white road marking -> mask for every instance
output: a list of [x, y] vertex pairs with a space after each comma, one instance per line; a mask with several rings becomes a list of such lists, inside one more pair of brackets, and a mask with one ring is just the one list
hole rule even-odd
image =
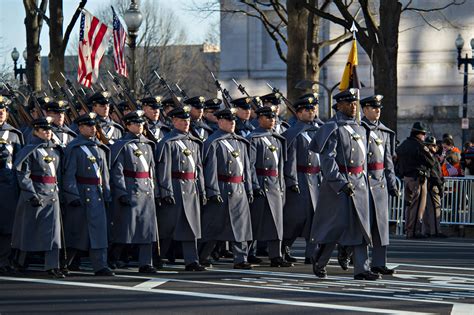
[[459, 303], [454, 303], [453, 306], [451, 313], [453, 315], [473, 315], [474, 313], [474, 309], [472, 305], [473, 304]]
[[243, 301], [248, 302], [294, 306], [341, 310], [350, 311], [391, 314], [395, 313], [412, 314], [424, 314], [420, 312], [412, 312], [397, 310], [350, 306], [342, 305], [297, 301], [277, 299], [260, 298], [245, 296], [230, 295], [195, 292], [175, 290], [154, 289], [120, 286], [116, 285], [78, 282], [70, 282], [58, 280], [39, 279], [27, 278], [0, 277], [1, 280], [38, 283], [45, 284], [81, 287], [108, 289], [159, 294], [165, 294], [182, 296], [197, 297], [224, 300]]
[[154, 278], [147, 281], [146, 281], [134, 286], [135, 288], [152, 289], [165, 283], [169, 281], [158, 278]]

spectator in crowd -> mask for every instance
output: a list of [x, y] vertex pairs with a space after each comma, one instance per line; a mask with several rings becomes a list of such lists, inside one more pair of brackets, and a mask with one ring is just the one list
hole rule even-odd
[[465, 166], [464, 171], [466, 176], [473, 175], [474, 175], [474, 146], [470, 146], [464, 153]]
[[445, 177], [458, 177], [463, 176], [463, 173], [461, 167], [460, 158], [460, 154], [456, 152], [452, 151], [451, 151], [447, 153], [441, 168], [442, 170], [442, 175]]

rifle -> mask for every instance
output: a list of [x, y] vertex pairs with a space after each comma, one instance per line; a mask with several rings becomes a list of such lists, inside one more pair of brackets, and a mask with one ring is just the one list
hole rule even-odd
[[211, 75], [213, 78], [218, 91], [221, 92], [221, 93], [225, 107], [230, 108], [232, 107], [231, 103], [232, 99], [227, 89], [223, 89], [220, 83], [212, 71], [210, 71]]
[[253, 109], [255, 110], [263, 106], [263, 103], [262, 105], [259, 97], [251, 97], [247, 91], [246, 91], [245, 87], [240, 84], [233, 78], [232, 79], [232, 80], [237, 87], [240, 92], [244, 95], [252, 98]]
[[[54, 88], [50, 81], [51, 80], [47, 80], [51, 93], [58, 102], [61, 97], [60, 98], [60, 94], [59, 91]], [[68, 115], [65, 115], [65, 121], [67, 125], [69, 125], [71, 124], [71, 120]]]
[[29, 125], [33, 119], [30, 114], [25, 108], [24, 104], [19, 99], [15, 93], [15, 90], [11, 87], [9, 83], [4, 82], [3, 84], [5, 87], [9, 92], [13, 101], [17, 105], [16, 108], [15, 108], [24, 124]]
[[[61, 71], [61, 75], [65, 81], [69, 89], [72, 90], [78, 102], [81, 106], [85, 113], [89, 113], [90, 112], [89, 108], [82, 97], [79, 94], [77, 90], [69, 79], [64, 76], [62, 72]], [[103, 144], [108, 145], [109, 145], [109, 139], [108, 139], [98, 121], [96, 124], [97, 133], [96, 131], [96, 136]], [[83, 90], [82, 91], [85, 93]]]
[[[117, 117], [122, 125], [123, 114], [119, 108], [117, 104], [113, 99], [114, 98], [110, 97], [109, 100], [112, 108], [115, 113], [116, 113]], [[106, 90], [104, 86], [100, 82], [100, 86], [103, 91], [106, 92]], [[118, 93], [120, 98], [121, 95]], [[118, 92], [117, 89], [116, 91]], [[115, 86], [114, 87], [115, 89]]]
[[[126, 99], [129, 104], [131, 109], [134, 111], [138, 110], [138, 106], [137, 101], [136, 101], [128, 87], [124, 87], [120, 82], [117, 77], [115, 77], [108, 71], [109, 74], [112, 78], [114, 83], [119, 87], [120, 87], [123, 92]], [[157, 144], [158, 140], [152, 132], [147, 122], [146, 122], [144, 126], [144, 134], [147, 138]]]
[[[56, 83], [58, 87], [61, 91], [64, 96], [67, 100], [70, 105], [68, 108], [71, 114], [72, 114], [72, 118], [71, 120], [73, 121], [79, 117], [80, 116], [75, 106], [75, 103], [73, 102], [72, 93], [68, 88], [67, 90], [56, 81]], [[67, 92], [68, 90], [71, 94], [71, 97]]]
[[277, 92], [280, 96], [280, 97], [284, 102], [290, 112], [295, 116], [296, 116], [296, 111], [292, 103], [284, 96], [280, 93], [279, 89], [275, 88], [277, 87], [272, 87], [267, 81], [267, 86], [271, 89], [273, 93], [277, 94]]
[[148, 87], [143, 81], [140, 77], [139, 80], [143, 87], [145, 91], [149, 96], [154, 97], [154, 96], [151, 92]]
[[185, 91], [181, 89], [179, 85], [176, 83], [175, 85], [180, 93], [184, 100], [188, 99], [188, 97]]
[[155, 74], [159, 80], [160, 84], [166, 88], [170, 94], [176, 107], [182, 107], [180, 100], [174, 91], [173, 91], [164, 78], [159, 75], [155, 69], [154, 72]]

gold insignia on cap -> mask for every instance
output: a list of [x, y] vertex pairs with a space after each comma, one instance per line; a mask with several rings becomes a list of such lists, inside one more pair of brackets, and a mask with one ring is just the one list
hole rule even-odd
[[213, 100], [214, 104], [219, 104], [219, 102], [220, 100], [216, 98], [214, 99]]
[[178, 97], [180, 96], [177, 97], [178, 101], [181, 101], [182, 99], [182, 97]]
[[89, 118], [94, 119], [96, 118], [97, 114], [93, 112], [89, 112], [91, 113], [88, 113]]
[[357, 93], [357, 89], [355, 88], [350, 88], [349, 91], [352, 95], [356, 95]]
[[43, 99], [45, 103], [49, 103], [51, 100], [51, 98], [49, 97], [44, 97], [44, 99]]
[[275, 111], [279, 108], [277, 106], [273, 105], [271, 106], [270, 107], [273, 112], [277, 112]]
[[69, 104], [67, 103], [69, 102], [62, 100], [60, 100], [58, 103], [59, 107], [63, 107]]
[[245, 100], [245, 101], [247, 104], [251, 103], [252, 99], [253, 98], [247, 97]]
[[318, 98], [319, 94], [315, 92], [312, 93], [315, 99]]
[[313, 103], [314, 99], [315, 98], [309, 97], [308, 99], [308, 103], [311, 104]]
[[53, 122], [54, 118], [49, 116], [45, 117], [45, 118], [48, 123], [49, 124]]
[[110, 97], [110, 93], [107, 91], [103, 91], [102, 90], [101, 95], [106, 98]]
[[230, 112], [235, 115], [237, 113], [237, 109], [235, 108], [230, 108]]
[[199, 101], [200, 103], [204, 103], [205, 102], [205, 98], [203, 96], [199, 96]]
[[0, 103], [3, 103], [4, 99], [4, 98], [1, 94], [0, 96]]
[[142, 110], [137, 110], [136, 113], [139, 117], [142, 117], [144, 115], [144, 111]]
[[183, 110], [185, 113], [189, 113], [191, 109], [190, 106], [186, 106], [188, 105], [184, 106], [183, 105]]
[[155, 99], [157, 103], [160, 103], [162, 99], [162, 97], [160, 96], [155, 96]]
[[279, 99], [283, 96], [279, 93], [275, 93], [275, 97], [278, 99]]
[[381, 102], [382, 98], [383, 100], [383, 95], [378, 95], [380, 94], [376, 95], [374, 96], [376, 97], [374, 97], [377, 102]]

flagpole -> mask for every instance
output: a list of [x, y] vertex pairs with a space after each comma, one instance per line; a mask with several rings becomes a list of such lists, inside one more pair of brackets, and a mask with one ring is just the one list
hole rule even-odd
[[[357, 88], [357, 103], [356, 116], [356, 120], [359, 125], [361, 122], [361, 118], [360, 99], [360, 90], [361, 89]], [[355, 26], [355, 22], [353, 21], [350, 31], [352, 32], [353, 40], [355, 40], [357, 43], [357, 39], [356, 34], [358, 31], [357, 27]]]

